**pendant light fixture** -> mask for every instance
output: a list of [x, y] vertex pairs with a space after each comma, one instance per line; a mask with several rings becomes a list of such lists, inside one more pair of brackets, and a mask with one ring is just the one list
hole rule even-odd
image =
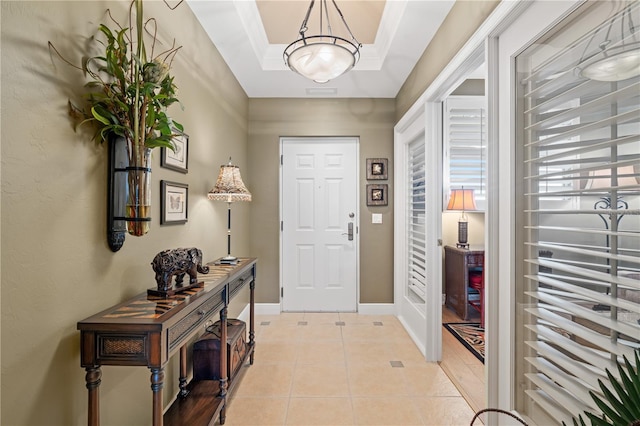
[[627, 6], [620, 14], [611, 19], [608, 24], [597, 29], [587, 44], [584, 52], [576, 70], [580, 76], [596, 81], [605, 81], [612, 82], [625, 80], [634, 77], [640, 76], [640, 28], [636, 28], [636, 24], [633, 19], [635, 14], [637, 19], [638, 3]]
[[[350, 40], [334, 35], [329, 18], [329, 11], [326, 0], [317, 0], [320, 5], [319, 10], [320, 34], [307, 37], [308, 22], [316, 0], [311, 0], [309, 7], [299, 30], [300, 38], [287, 46], [283, 55], [285, 63], [290, 69], [318, 83], [325, 83], [347, 72], [358, 62], [360, 55], [359, 51], [362, 46], [353, 35], [335, 1], [331, 1], [351, 39]], [[326, 23], [326, 33], [322, 34], [323, 30], [323, 23]]]

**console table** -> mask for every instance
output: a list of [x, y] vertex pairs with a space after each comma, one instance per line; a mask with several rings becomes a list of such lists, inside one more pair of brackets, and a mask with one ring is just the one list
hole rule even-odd
[[[219, 415], [221, 425], [225, 420], [225, 409], [227, 394], [240, 377], [228, 384], [227, 376], [227, 344], [221, 344], [219, 367], [221, 380], [217, 381], [207, 380], [187, 382], [187, 344], [193, 336], [202, 334], [212, 318], [219, 313], [221, 325], [221, 342], [227, 342], [227, 308], [230, 301], [248, 283], [250, 291], [249, 343], [242, 364], [248, 359], [253, 364], [255, 343], [254, 314], [254, 296], [256, 269], [256, 259], [242, 257], [236, 265], [217, 265], [213, 262], [209, 264], [210, 273], [198, 275], [198, 280], [204, 283], [203, 287], [190, 289], [167, 298], [150, 296], [146, 292], [79, 322], [76, 326], [81, 333], [81, 365], [86, 371], [86, 384], [88, 391], [88, 425], [100, 425], [99, 392], [102, 365], [129, 366], [146, 366], [151, 370], [152, 409], [152, 425], [174, 424], [193, 425], [208, 424]], [[179, 396], [163, 416], [163, 400], [164, 366], [175, 353], [180, 353]]]
[[469, 250], [450, 246], [445, 246], [445, 283], [446, 305], [451, 308], [464, 320], [468, 320], [469, 308], [469, 273], [470, 269], [482, 269], [484, 262], [484, 249], [471, 246]]

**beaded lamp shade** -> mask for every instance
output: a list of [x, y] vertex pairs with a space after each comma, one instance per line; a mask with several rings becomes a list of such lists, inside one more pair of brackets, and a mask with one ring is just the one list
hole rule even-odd
[[242, 180], [239, 167], [231, 164], [231, 161], [229, 164], [221, 166], [218, 178], [214, 188], [209, 191], [208, 195], [208, 199], [216, 201], [232, 202], [247, 201], [251, 201], [251, 194], [245, 186]]

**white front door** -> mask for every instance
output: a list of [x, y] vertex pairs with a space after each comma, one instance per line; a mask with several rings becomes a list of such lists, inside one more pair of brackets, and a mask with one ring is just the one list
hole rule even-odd
[[283, 311], [356, 311], [357, 302], [358, 194], [357, 180], [358, 172], [358, 138], [282, 138], [281, 195], [281, 253], [282, 303]]

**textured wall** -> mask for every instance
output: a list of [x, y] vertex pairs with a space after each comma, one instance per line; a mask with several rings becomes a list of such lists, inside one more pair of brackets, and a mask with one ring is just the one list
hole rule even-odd
[[[209, 261], [226, 253], [226, 204], [208, 201], [205, 194], [213, 186], [220, 165], [231, 156], [248, 177], [251, 172], [246, 168], [247, 97], [185, 4], [171, 12], [162, 2], [145, 2], [145, 15], [157, 17], [161, 39], [183, 45], [172, 68], [184, 110], [175, 104], [170, 112], [190, 136], [189, 173], [185, 175], [160, 167], [160, 151], [154, 152], [152, 167], [153, 221], [149, 235], [140, 238], [128, 237], [122, 250], [112, 254], [106, 243], [106, 146], [97, 146], [86, 134], [74, 133], [66, 112], [67, 98], [77, 98], [83, 87], [82, 73], [68, 66], [47, 49], [48, 39], [69, 59], [78, 64], [87, 41], [110, 8], [114, 17], [123, 23], [129, 2], [25, 1], [1, 1], [2, 70], [1, 117], [2, 160], [2, 294], [2, 419], [2, 425], [74, 425], [86, 423], [87, 401], [83, 370], [80, 366], [77, 321], [155, 286], [150, 262], [156, 253], [167, 248], [197, 246]], [[147, 368], [107, 367], [103, 369], [101, 392], [102, 425], [141, 425], [150, 423], [151, 393]], [[159, 226], [161, 179], [189, 184], [188, 224]], [[248, 255], [248, 204], [234, 208], [234, 251]], [[178, 372], [175, 361], [166, 370], [165, 400], [176, 394]], [[246, 293], [230, 313], [235, 316], [247, 298]]]
[[[251, 99], [249, 111], [249, 167], [259, 173], [253, 172], [249, 183], [254, 196], [250, 217], [252, 233], [251, 252], [261, 259], [260, 273], [261, 285], [257, 290], [259, 301], [267, 303], [279, 303], [279, 297], [279, 166], [280, 136], [358, 136], [360, 140], [360, 294], [360, 303], [393, 303], [393, 129], [395, 113], [394, 99]], [[366, 158], [380, 157], [389, 159], [389, 186], [391, 194], [388, 207], [366, 207]], [[371, 225], [371, 213], [383, 213], [383, 225]]]

